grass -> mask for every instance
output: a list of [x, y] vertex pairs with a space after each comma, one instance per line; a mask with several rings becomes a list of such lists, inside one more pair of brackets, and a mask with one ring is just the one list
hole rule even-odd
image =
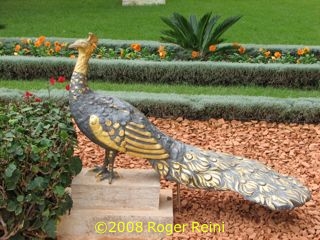
[[[319, 90], [308, 90], [292, 89], [264, 87], [248, 86], [197, 86], [152, 84], [121, 84], [97, 81], [90, 81], [90, 87], [94, 90], [117, 91], [132, 91], [158, 93], [172, 93], [194, 95], [234, 95], [257, 96], [265, 96], [281, 98], [288, 98], [311, 97], [320, 98]], [[0, 87], [23, 90], [28, 91], [44, 89], [48, 87], [48, 83], [44, 80], [37, 80], [28, 81], [18, 80], [0, 80]], [[66, 84], [61, 84], [57, 83], [54, 87], [55, 88], [63, 89]]]
[[217, 0], [213, 1], [203, 0], [167, 0], [165, 5], [157, 6], [139, 6], [125, 7], [121, 6], [121, 0], [88, 0], [84, 1], [74, 0], [42, 0], [1, 0], [0, 15], [0, 25], [6, 28], [0, 27], [0, 37], [34, 37], [42, 35], [60, 37], [85, 37], [88, 31], [96, 33], [101, 38], [118, 39], [159, 40], [160, 31], [167, 28], [161, 20], [159, 16], [169, 16], [176, 11], [187, 16], [193, 14], [200, 16], [206, 12], [211, 11], [225, 18], [232, 15], [243, 15], [242, 19], [225, 34], [228, 42], [252, 43], [261, 44], [289, 44], [318, 45], [320, 38], [320, 20], [319, 16], [320, 8], [320, 0], [301, 1], [293, 0], [247, 0], [243, 1], [235, 0]]

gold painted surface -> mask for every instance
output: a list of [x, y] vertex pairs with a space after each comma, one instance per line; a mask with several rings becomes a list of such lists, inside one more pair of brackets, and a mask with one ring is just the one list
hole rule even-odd
[[167, 175], [169, 171], [169, 167], [167, 162], [163, 160], [160, 160], [160, 162], [159, 160], [155, 166], [155, 170], [157, 170], [162, 177], [168, 176]]
[[109, 127], [112, 125], [112, 121], [108, 119], [105, 121], [106, 126], [110, 126]]
[[122, 129], [118, 131], [120, 132], [118, 133], [120, 137], [123, 137], [125, 134], [124, 130]]
[[118, 151], [125, 152], [126, 150], [123, 145], [120, 145], [120, 146], [113, 141], [110, 137], [103, 129], [99, 121], [99, 117], [98, 117], [94, 115], [90, 116], [89, 124], [90, 128], [91, 129], [93, 134], [98, 140], [111, 148], [116, 150]]
[[163, 160], [168, 159], [169, 155], [167, 153], [163, 154], [151, 155], [153, 154], [140, 153], [128, 151], [126, 153], [132, 156], [137, 157], [149, 159], [156, 160]]
[[126, 129], [134, 132], [144, 136], [151, 137], [152, 135], [150, 132], [142, 130], [137, 129], [129, 125], [125, 127], [127, 128]]
[[127, 144], [126, 146], [126, 150], [127, 149], [133, 152], [146, 153], [159, 154], [163, 154], [167, 152], [163, 149], [144, 149], [138, 148], [134, 146]]
[[134, 139], [142, 142], [153, 143], [157, 143], [157, 140], [153, 138], [149, 137], [145, 138], [147, 137], [140, 137], [129, 132], [126, 132], [126, 136], [130, 137]]
[[145, 127], [143, 124], [139, 124], [134, 122], [129, 122], [129, 125], [133, 126], [131, 127], [136, 127], [142, 129], [146, 128]]
[[[129, 133], [121, 128], [117, 131], [113, 128], [108, 131], [104, 131], [98, 116], [93, 115], [90, 117], [89, 124], [92, 132], [96, 138], [107, 146], [113, 149], [123, 152], [127, 153], [129, 155], [142, 158], [153, 160], [167, 160], [169, 157], [169, 155], [165, 149], [159, 144], [155, 138], [151, 137], [151, 133], [146, 131], [141, 125], [137, 124], [131, 124], [133, 131]], [[105, 124], [110, 127], [113, 126], [113, 127], [118, 125], [109, 120], [105, 120]], [[135, 130], [138, 132], [135, 135]]]
[[125, 140], [128, 144], [144, 149], [150, 149], [148, 150], [157, 149], [162, 149], [162, 146], [159, 144], [150, 144], [140, 143], [133, 140], [129, 138], [125, 138]]

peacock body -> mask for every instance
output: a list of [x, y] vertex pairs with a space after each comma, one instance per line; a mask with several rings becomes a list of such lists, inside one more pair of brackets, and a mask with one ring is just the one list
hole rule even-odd
[[69, 46], [78, 49], [79, 55], [71, 80], [69, 101], [72, 114], [78, 127], [90, 140], [106, 149], [105, 164], [100, 168], [100, 176], [109, 178], [110, 184], [113, 176], [113, 162], [117, 152], [123, 152], [132, 156], [148, 159], [155, 170], [163, 177], [168, 180], [183, 184], [189, 187], [216, 190], [231, 190], [239, 193], [246, 199], [262, 205], [274, 210], [284, 210], [303, 205], [311, 197], [308, 189], [293, 177], [282, 175], [258, 161], [212, 151], [206, 151], [173, 139], [160, 131], [137, 109], [123, 100], [107, 95], [96, 93], [89, 89], [87, 82], [87, 71], [89, 58], [97, 43], [97, 39], [93, 34], [89, 34], [89, 38], [85, 40], [78, 40]]

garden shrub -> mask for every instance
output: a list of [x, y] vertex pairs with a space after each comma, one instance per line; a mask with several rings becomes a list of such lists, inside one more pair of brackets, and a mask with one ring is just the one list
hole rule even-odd
[[[113, 82], [128, 83], [154, 83], [202, 85], [250, 85], [280, 87], [293, 88], [318, 89], [320, 85], [320, 69], [318, 64], [258, 64], [234, 63], [212, 62], [191, 62], [181, 61], [161, 62], [134, 60], [135, 61], [117, 60], [102, 60], [92, 59], [90, 62], [89, 78], [93, 80], [105, 80]], [[5, 79], [23, 79], [46, 78], [53, 75], [63, 75], [70, 79], [74, 66], [76, 60], [72, 59], [53, 57], [48, 58], [4, 56], [0, 58], [0, 78]]]
[[0, 229], [0, 239], [40, 239], [56, 237], [56, 225], [59, 217], [72, 208], [72, 199], [65, 189], [70, 186], [72, 178], [81, 171], [81, 160], [73, 155], [73, 150], [76, 143], [76, 136], [68, 108], [63, 104], [57, 101], [43, 101], [39, 98], [34, 98], [29, 92], [25, 97], [25, 101], [11, 101], [5, 104], [0, 104]]
[[239, 20], [242, 16], [236, 16], [230, 17], [224, 20], [218, 24], [220, 17], [209, 12], [203, 15], [198, 21], [195, 15], [192, 15], [188, 18], [185, 17], [178, 13], [173, 13], [171, 17], [160, 17], [167, 26], [171, 29], [162, 31], [163, 36], [160, 37], [164, 42], [168, 42], [176, 44], [180, 46], [185, 49], [193, 50], [193, 57], [204, 57], [210, 52], [215, 52], [217, 48], [217, 45], [225, 41], [222, 37], [225, 32]]
[[[199, 95], [168, 94], [162, 93], [127, 92], [111, 91], [106, 92], [102, 91], [97, 91], [99, 92], [120, 98], [127, 101], [136, 107], [141, 111], [148, 116], [156, 117], [173, 118], [182, 117], [192, 119], [200, 119], [205, 120], [211, 118], [222, 118], [230, 120], [234, 119], [241, 120], [263, 120], [275, 122], [315, 123], [320, 123], [320, 99], [316, 98], [283, 98], [244, 96], [221, 96]], [[5, 89], [0, 89], [0, 103], [4, 104], [15, 100], [21, 96], [22, 92], [17, 90]], [[51, 92], [51, 98], [63, 100], [65, 105], [69, 103], [64, 90], [56, 90]], [[39, 90], [36, 95], [44, 99], [47, 94], [46, 90]]]

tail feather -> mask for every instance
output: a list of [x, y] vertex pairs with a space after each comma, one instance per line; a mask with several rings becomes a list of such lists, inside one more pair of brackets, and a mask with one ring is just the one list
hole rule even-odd
[[248, 159], [231, 155], [209, 151], [205, 151], [191, 146], [186, 146], [184, 155], [182, 160], [178, 161], [170, 160], [168, 167], [168, 174], [171, 179], [191, 187], [198, 188], [221, 190], [231, 190], [240, 193], [246, 199], [262, 205], [274, 210], [288, 210], [303, 205], [306, 201], [310, 200], [310, 191], [297, 180], [292, 177], [279, 174], [267, 166], [255, 160]]

